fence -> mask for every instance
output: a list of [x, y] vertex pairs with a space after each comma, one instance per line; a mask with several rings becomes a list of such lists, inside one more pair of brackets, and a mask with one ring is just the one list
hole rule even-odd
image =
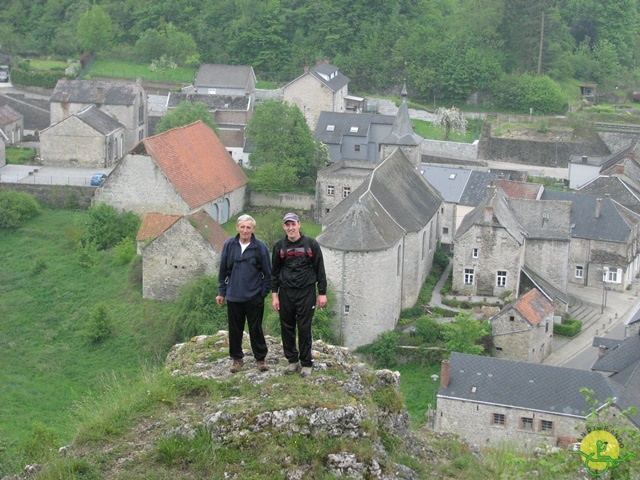
[[85, 186], [90, 186], [91, 179], [84, 177], [58, 176], [42, 175], [30, 173], [28, 175], [20, 174], [0, 174], [0, 183], [13, 183], [22, 184], [45, 185], [62, 185]]

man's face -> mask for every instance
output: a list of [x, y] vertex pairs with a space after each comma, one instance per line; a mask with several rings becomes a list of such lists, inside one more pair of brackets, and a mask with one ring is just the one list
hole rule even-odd
[[283, 227], [289, 240], [294, 242], [300, 238], [300, 222], [288, 221], [284, 223]]
[[240, 235], [240, 239], [243, 243], [247, 243], [251, 240], [251, 236], [255, 229], [251, 221], [242, 221], [236, 225], [236, 229]]

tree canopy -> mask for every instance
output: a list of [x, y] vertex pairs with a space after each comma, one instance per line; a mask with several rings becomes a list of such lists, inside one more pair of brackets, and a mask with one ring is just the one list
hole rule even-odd
[[174, 108], [169, 110], [162, 118], [156, 126], [155, 131], [156, 134], [178, 127], [188, 125], [198, 120], [202, 121], [219, 135], [218, 128], [213, 118], [206, 105], [198, 102], [194, 103], [187, 101], [183, 101]]

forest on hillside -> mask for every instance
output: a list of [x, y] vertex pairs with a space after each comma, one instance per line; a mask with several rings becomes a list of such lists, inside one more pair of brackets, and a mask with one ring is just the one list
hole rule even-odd
[[88, 50], [107, 58], [140, 62], [161, 61], [167, 65], [196, 66], [202, 63], [252, 64], [259, 78], [283, 83], [299, 76], [305, 66], [327, 59], [352, 79], [350, 89], [355, 92], [384, 93], [397, 90], [405, 79], [415, 100], [464, 101], [474, 92], [498, 90], [497, 83], [510, 76], [546, 76], [556, 81], [571, 79], [599, 83], [599, 90], [632, 89], [640, 84], [639, 0], [29, 0], [4, 0], [0, 15], [0, 48], [7, 53], [24, 56], [76, 57]]

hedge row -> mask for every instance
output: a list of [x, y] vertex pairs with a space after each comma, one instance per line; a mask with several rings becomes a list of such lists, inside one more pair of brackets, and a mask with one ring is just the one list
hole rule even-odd
[[61, 78], [65, 78], [66, 76], [64, 71], [29, 71], [16, 67], [11, 70], [11, 80], [14, 85], [30, 86], [39, 87], [50, 89], [53, 89]]
[[576, 335], [580, 332], [582, 327], [582, 323], [580, 320], [572, 319], [567, 319], [561, 324], [554, 324], [554, 334], [557, 334], [572, 337]]

